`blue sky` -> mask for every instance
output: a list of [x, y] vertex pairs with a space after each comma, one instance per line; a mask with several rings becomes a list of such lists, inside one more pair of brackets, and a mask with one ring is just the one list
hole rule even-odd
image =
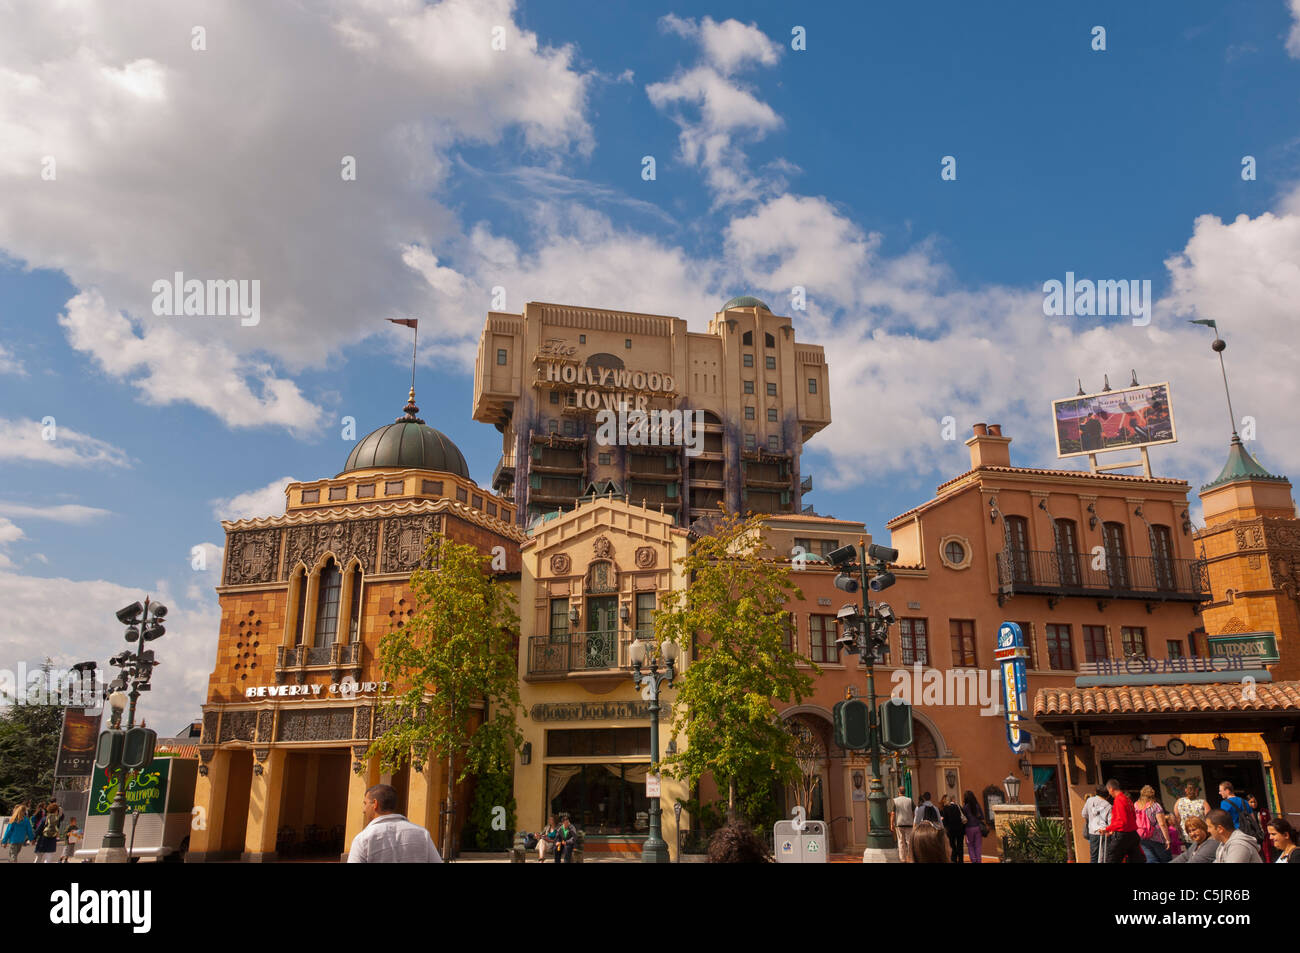
[[[40, 658], [108, 657], [119, 645], [113, 608], [161, 592], [175, 611], [153, 702], [167, 730], [197, 711], [215, 648], [217, 567], [191, 569], [192, 546], [223, 543], [217, 517], [270, 512], [282, 480], [333, 476], [350, 452], [339, 420], [353, 415], [360, 436], [398, 416], [406, 393], [410, 339], [382, 319], [411, 313], [422, 317], [418, 394], [424, 417], [459, 443], [481, 484], [496, 462], [499, 434], [470, 419], [473, 349], [495, 285], [507, 288], [509, 311], [532, 299], [679, 315], [700, 331], [724, 299], [753, 292], [794, 318], [801, 337], [827, 346], [835, 423], [805, 450], [818, 511], [865, 520], [874, 532], [967, 465], [962, 439], [976, 420], [1002, 421], [1017, 463], [1056, 467], [1049, 400], [1110, 379], [1172, 380], [1181, 443], [1151, 451], [1157, 472], [1202, 484], [1221, 467], [1228, 434], [1209, 336], [1188, 317], [1221, 320], [1238, 413], [1257, 418], [1255, 450], [1272, 470], [1298, 471], [1295, 304], [1300, 298], [1300, 31], [1288, 2], [897, 5], [468, 3], [394, 1], [387, 9], [238, 3], [220, 9], [145, 2], [123, 14], [88, 5], [78, 19], [23, 3], [0, 47], [0, 130], [0, 418], [0, 668]], [[151, 282], [181, 269], [190, 277], [259, 278], [263, 289], [261, 323], [151, 315]], [[1118, 318], [1044, 318], [1041, 284], [1064, 275], [1151, 280], [1157, 303], [1149, 328]], [[792, 285], [807, 287], [808, 312], [789, 309]], [[339, 177], [342, 155], [357, 157], [357, 181]], [[957, 180], [940, 180], [940, 161], [955, 156]], [[958, 441], [940, 438], [945, 415], [957, 419]], [[807, 50], [790, 49], [793, 27], [806, 28]], [[656, 157], [656, 179], [641, 179], [644, 155]], [[1106, 28], [1106, 50], [1091, 49], [1095, 25]], [[1256, 158], [1257, 179], [1242, 180], [1245, 155]], [[40, 440], [43, 418], [59, 427], [55, 441]], [[490, 48], [498, 25], [507, 49]]]

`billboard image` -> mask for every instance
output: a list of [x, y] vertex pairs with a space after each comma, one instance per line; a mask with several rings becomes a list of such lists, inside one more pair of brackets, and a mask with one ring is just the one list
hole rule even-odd
[[65, 712], [55, 772], [55, 778], [90, 777], [94, 769], [95, 749], [102, 718], [102, 710], [89, 714], [82, 708], [67, 708]]
[[1127, 448], [1176, 442], [1168, 382], [1134, 387], [1053, 401], [1053, 407], [1058, 457], [1067, 457]]

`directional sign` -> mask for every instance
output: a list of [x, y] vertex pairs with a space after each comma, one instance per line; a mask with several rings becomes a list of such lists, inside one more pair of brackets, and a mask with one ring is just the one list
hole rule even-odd
[[1001, 671], [1002, 693], [1007, 741], [1012, 752], [1018, 754], [1028, 749], [1030, 742], [1029, 735], [1022, 725], [1022, 718], [1028, 707], [1027, 676], [1026, 671], [1028, 652], [1024, 644], [1024, 635], [1016, 622], [1003, 622], [999, 628], [995, 653]]

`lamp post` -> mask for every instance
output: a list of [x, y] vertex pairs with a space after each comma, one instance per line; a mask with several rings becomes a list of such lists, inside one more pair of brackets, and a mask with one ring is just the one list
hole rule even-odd
[[[110, 659], [110, 664], [120, 671], [109, 687], [108, 701], [112, 712], [110, 727], [100, 734], [95, 766], [116, 776], [117, 789], [108, 813], [108, 828], [94, 861], [98, 863], [126, 863], [129, 859], [125, 843], [124, 823], [126, 810], [125, 789], [130, 769], [140, 769], [152, 760], [155, 735], [150, 729], [135, 729], [135, 713], [140, 693], [151, 689], [152, 670], [158, 664], [152, 651], [143, 645], [162, 636], [166, 632], [161, 620], [167, 615], [167, 608], [146, 598], [143, 604], [137, 602], [118, 611], [115, 617], [127, 628], [124, 636], [129, 648]], [[121, 725], [124, 709], [127, 713], [126, 730]]]
[[[659, 648], [658, 654], [650, 658], [649, 672], [643, 672], [642, 667], [647, 655], [647, 640], [634, 639], [630, 651], [633, 681], [636, 686], [648, 688], [650, 692], [649, 701], [652, 761], [651, 768], [656, 768], [659, 761], [659, 736], [660, 686], [666, 682], [671, 688], [675, 677], [675, 664], [678, 653], [678, 646], [672, 642], [664, 642]], [[661, 836], [661, 815], [660, 798], [656, 797], [650, 803], [649, 834], [643, 846], [641, 859], [643, 863], [670, 863], [668, 846]], [[659, 667], [659, 657], [664, 661], [663, 671]]]
[[1008, 776], [1003, 780], [1003, 784], [1009, 803], [1019, 804], [1019, 795], [1021, 784], [1020, 780], [1012, 774], [1008, 774]]
[[[847, 631], [836, 643], [851, 653], [862, 655], [866, 666], [869, 711], [871, 766], [868, 797], [868, 828], [866, 853], [884, 862], [897, 861], [897, 844], [888, 822], [887, 798], [882, 783], [880, 726], [874, 677], [875, 649], [888, 643], [888, 629], [896, 620], [892, 609], [884, 602], [872, 604], [868, 591], [878, 592], [893, 585], [896, 580], [888, 565], [898, 559], [899, 551], [873, 543], [866, 547], [860, 539], [858, 545], [847, 545], [831, 552], [825, 558], [840, 571], [835, 580], [836, 587], [851, 594], [861, 590], [861, 612], [851, 605], [841, 608], [837, 618]], [[851, 573], [856, 567], [858, 579]]]

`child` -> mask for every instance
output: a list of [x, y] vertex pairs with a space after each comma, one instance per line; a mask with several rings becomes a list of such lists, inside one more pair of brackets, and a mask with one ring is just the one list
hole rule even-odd
[[67, 863], [73, 858], [78, 845], [82, 839], [82, 833], [78, 826], [76, 818], [72, 818], [65, 833], [65, 837], [66, 845], [63, 857], [58, 861], [61, 863]]

